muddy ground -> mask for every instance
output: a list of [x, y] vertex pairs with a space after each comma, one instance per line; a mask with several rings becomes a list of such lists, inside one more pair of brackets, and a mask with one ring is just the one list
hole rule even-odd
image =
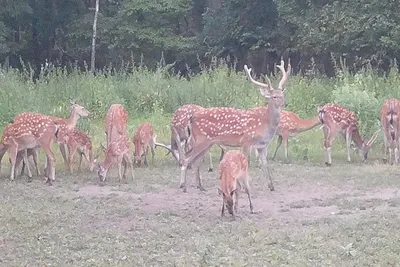
[[217, 172], [207, 173], [206, 163], [202, 165], [203, 182], [207, 192], [202, 192], [194, 187], [193, 172], [189, 172], [189, 185], [187, 193], [182, 193], [179, 188], [179, 169], [172, 161], [145, 168], [135, 169], [135, 179], [118, 183], [116, 168], [111, 172], [105, 186], [100, 186], [96, 176], [88, 172], [69, 174], [62, 169], [57, 172], [57, 181], [51, 186], [44, 184], [43, 178], [35, 177], [33, 183], [27, 183], [25, 176], [11, 183], [8, 178], [8, 170], [3, 170], [0, 180], [0, 266], [396, 266], [400, 263], [399, 226], [400, 196], [398, 190], [400, 183], [400, 171], [398, 167], [372, 163], [367, 165], [338, 163], [330, 168], [321, 164], [301, 163], [284, 164], [271, 162], [276, 191], [270, 192], [260, 169], [252, 166], [250, 171], [253, 203], [257, 214], [250, 214], [247, 197], [243, 192], [240, 196], [238, 217], [234, 221], [230, 216], [220, 217], [222, 200], [217, 191]]

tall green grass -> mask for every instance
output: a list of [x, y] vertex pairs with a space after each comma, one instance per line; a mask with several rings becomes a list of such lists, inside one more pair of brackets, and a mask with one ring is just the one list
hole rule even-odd
[[[31, 111], [67, 117], [68, 113], [69, 98], [74, 98], [92, 112], [91, 120], [82, 120], [79, 126], [90, 132], [97, 144], [103, 140], [103, 118], [111, 103], [122, 103], [128, 111], [130, 118], [129, 130], [131, 134], [136, 126], [142, 121], [147, 120], [154, 124], [159, 140], [169, 143], [169, 124], [172, 113], [180, 106], [187, 103], [195, 103], [205, 107], [218, 106], [230, 106], [240, 108], [248, 108], [264, 104], [264, 99], [260, 96], [257, 88], [250, 84], [244, 73], [231, 70], [223, 61], [217, 61], [209, 68], [203, 68], [201, 73], [184, 78], [177, 75], [171, 75], [163, 66], [154, 71], [150, 71], [144, 67], [134, 68], [131, 72], [119, 71], [109, 68], [99, 72], [94, 75], [89, 72], [74, 69], [67, 74], [66, 70], [49, 67], [45, 68], [44, 74], [33, 83], [32, 74], [28, 67], [21, 71], [14, 69], [0, 69], [0, 124], [3, 128], [17, 114], [24, 111]], [[337, 77], [329, 78], [316, 74], [305, 76], [294, 75], [289, 79], [286, 98], [288, 104], [286, 108], [305, 118], [317, 116], [317, 107], [332, 102], [340, 104], [354, 111], [359, 118], [361, 134], [368, 137], [380, 127], [379, 110], [384, 100], [391, 97], [400, 98], [400, 78], [397, 68], [393, 67], [387, 75], [379, 75], [374, 69], [366, 68], [356, 74], [350, 74], [344, 65], [337, 69]], [[317, 129], [301, 134], [291, 142], [291, 156], [301, 160], [306, 152], [309, 158], [318, 160], [322, 154], [322, 131]], [[277, 77], [270, 77], [275, 85], [280, 77], [278, 72]], [[338, 145], [336, 151], [343, 153], [343, 145]]]

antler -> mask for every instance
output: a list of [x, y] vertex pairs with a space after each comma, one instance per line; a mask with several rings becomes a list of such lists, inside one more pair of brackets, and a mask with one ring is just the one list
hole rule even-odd
[[377, 139], [378, 135], [381, 130], [380, 128], [379, 130], [378, 130], [375, 132], [367, 143], [367, 146], [372, 146], [372, 145], [375, 141]]
[[287, 71], [285, 71], [284, 65], [284, 61], [285, 60], [281, 59], [281, 65], [276, 65], [278, 66], [276, 67], [280, 69], [282, 73], [282, 77], [279, 83], [278, 89], [282, 90], [282, 91], [286, 90], [284, 88], [284, 86], [287, 81], [289, 74], [290, 76], [291, 70], [290, 58], [289, 57], [288, 62]]
[[267, 80], [268, 84], [262, 83], [257, 81], [253, 79], [251, 75], [251, 70], [253, 69], [247, 67], [247, 65], [244, 65], [244, 69], [250, 81], [254, 84], [261, 87], [265, 88], [269, 88], [271, 91], [273, 87], [270, 80], [267, 76], [265, 76]]

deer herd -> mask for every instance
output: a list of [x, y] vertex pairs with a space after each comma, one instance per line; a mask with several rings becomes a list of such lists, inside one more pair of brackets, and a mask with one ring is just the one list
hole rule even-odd
[[[103, 162], [97, 162], [99, 155], [93, 156], [93, 148], [91, 138], [84, 132], [75, 128], [80, 117], [89, 117], [90, 112], [80, 105], [71, 100], [69, 117], [65, 119], [38, 113], [24, 112], [17, 115], [5, 129], [0, 144], [0, 162], [8, 150], [11, 165], [10, 179], [14, 180], [19, 165], [22, 161], [21, 176], [27, 168], [28, 181], [33, 180], [28, 158], [32, 156], [37, 175], [41, 175], [38, 166], [38, 152], [40, 148], [46, 153], [44, 175], [48, 184], [55, 182], [55, 156], [51, 146], [54, 142], [58, 145], [66, 167], [73, 173], [73, 158], [77, 151], [80, 157], [78, 170], [80, 171], [83, 157], [88, 164], [90, 171], [96, 171], [101, 182], [105, 181], [110, 168], [117, 163], [119, 180], [126, 179], [127, 168], [134, 179], [133, 164], [148, 166], [147, 155], [150, 149], [153, 163], [156, 146], [166, 148], [180, 166], [180, 188], [187, 193], [187, 169], [194, 169], [197, 187], [201, 190], [205, 190], [201, 181], [200, 164], [208, 151], [210, 159], [209, 171], [213, 171], [213, 166], [210, 148], [215, 145], [220, 146], [221, 152], [218, 175], [220, 185], [218, 191], [223, 198], [222, 217], [226, 208], [232, 216], [237, 212], [239, 191], [243, 190], [248, 195], [250, 211], [254, 212], [251, 197], [248, 169], [250, 152], [254, 150], [257, 156], [270, 190], [274, 190], [273, 180], [267, 163], [267, 150], [273, 137], [278, 136], [277, 144], [272, 159], [283, 142], [285, 161], [288, 162], [288, 138], [322, 124], [324, 139], [325, 165], [332, 165], [331, 151], [333, 142], [338, 133], [342, 134], [345, 140], [347, 152], [347, 159], [350, 163], [350, 148], [353, 140], [362, 162], [366, 160], [369, 150], [378, 136], [379, 130], [368, 140], [363, 139], [360, 135], [356, 116], [353, 112], [337, 104], [330, 103], [318, 108], [318, 115], [309, 120], [301, 118], [293, 112], [282, 110], [285, 105], [285, 94], [286, 84], [291, 72], [290, 58], [286, 68], [283, 59], [277, 67], [282, 73], [282, 77], [277, 87], [273, 87], [270, 79], [266, 77], [267, 84], [257, 81], [251, 75], [252, 69], [244, 65], [244, 70], [250, 82], [259, 88], [261, 96], [268, 100], [268, 105], [249, 109], [239, 109], [231, 107], [216, 107], [206, 108], [192, 104], [187, 104], [177, 109], [171, 119], [171, 145], [158, 143], [151, 123], [145, 122], [138, 126], [133, 135], [132, 142], [134, 146], [133, 161], [130, 152], [130, 141], [127, 131], [128, 112], [121, 104], [112, 104], [106, 114], [105, 123], [106, 146], [102, 145], [105, 158]], [[389, 163], [399, 163], [400, 121], [400, 100], [390, 99], [384, 102], [380, 114], [385, 146], [384, 159], [389, 155]], [[241, 148], [227, 151], [227, 147]]]

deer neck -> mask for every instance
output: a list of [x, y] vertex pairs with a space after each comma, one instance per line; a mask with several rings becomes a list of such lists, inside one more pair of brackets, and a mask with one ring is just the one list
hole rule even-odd
[[65, 125], [68, 130], [71, 130], [75, 128], [78, 121], [80, 117], [75, 111], [76, 110], [72, 110], [70, 115], [68, 119], [66, 121]]
[[266, 110], [265, 118], [263, 118], [266, 124], [266, 128], [264, 134], [264, 135], [260, 143], [264, 145], [268, 145], [270, 140], [273, 138], [279, 125], [281, 113], [281, 106], [277, 107], [274, 103], [269, 103]]
[[300, 133], [311, 129], [321, 124], [319, 117], [318, 116], [312, 119], [305, 119], [299, 118], [298, 123], [299, 126], [297, 130]]
[[362, 148], [365, 142], [364, 141], [360, 135], [357, 127], [355, 130], [354, 128], [352, 135], [352, 139], [356, 145], [359, 149]]

